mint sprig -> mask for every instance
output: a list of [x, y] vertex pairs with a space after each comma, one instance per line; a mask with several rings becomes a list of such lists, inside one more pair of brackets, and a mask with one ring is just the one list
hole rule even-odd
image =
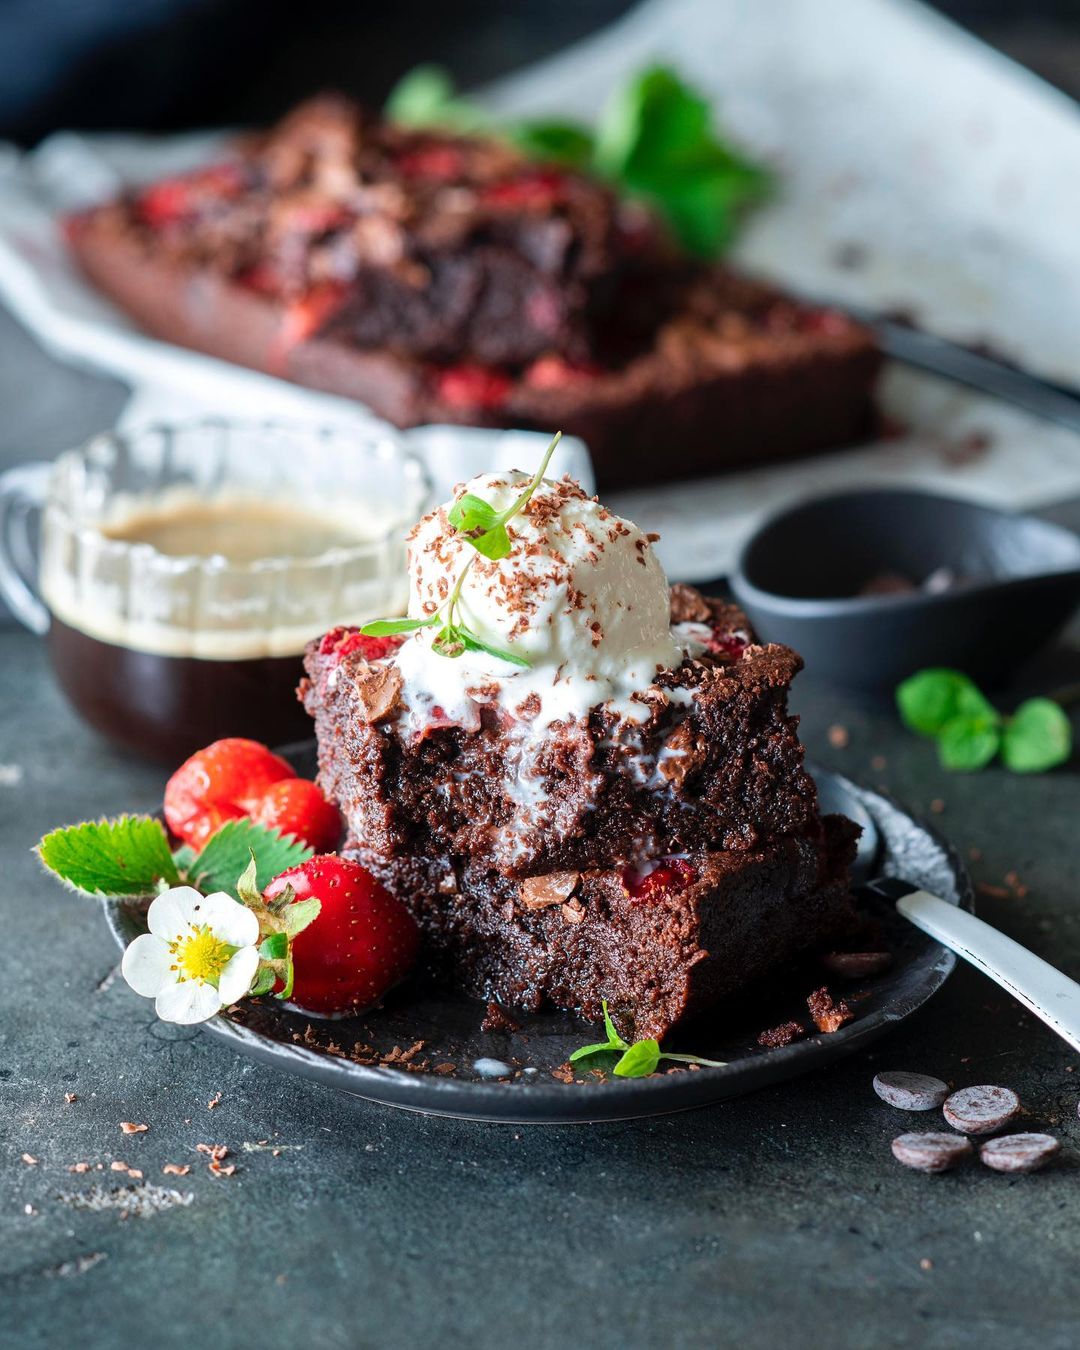
[[[472, 630], [459, 618], [458, 611], [464, 581], [476, 559], [470, 557], [444, 604], [429, 617], [376, 620], [364, 625], [360, 631], [365, 636], [379, 637], [398, 635], [432, 627], [439, 628], [432, 640], [432, 650], [452, 660], [461, 657], [466, 651], [483, 652], [520, 667], [529, 667], [529, 660], [505, 648], [489, 643]], [[497, 512], [492, 504], [469, 492], [453, 504], [448, 512], [448, 524], [480, 555], [496, 562], [509, 555], [513, 547], [507, 526], [527, 505], [541, 483], [562, 435], [561, 431], [555, 433], [538, 468], [526, 487], [505, 511]]]
[[723, 1067], [725, 1062], [708, 1059], [693, 1055], [662, 1051], [658, 1042], [652, 1038], [644, 1039], [631, 1044], [621, 1037], [611, 1018], [606, 1000], [601, 1000], [607, 1041], [583, 1046], [569, 1056], [569, 1062], [574, 1063], [601, 1054], [616, 1054], [621, 1055], [611, 1071], [618, 1077], [645, 1077], [655, 1072], [661, 1059], [669, 1060], [711, 1067]]
[[899, 685], [895, 695], [901, 718], [911, 731], [936, 740], [940, 764], [950, 772], [977, 772], [992, 762], [999, 753], [1006, 768], [1015, 773], [1043, 773], [1068, 761], [1072, 752], [1072, 729], [1068, 718], [1059, 704], [1047, 698], [1026, 699], [1010, 717], [999, 712], [969, 677], [958, 671], [945, 668], [933, 668], [918, 672]]
[[427, 64], [408, 73], [393, 90], [384, 110], [391, 121], [410, 127], [438, 127], [461, 134], [481, 132], [506, 138], [533, 159], [596, 174], [627, 195], [649, 201], [666, 218], [677, 238], [689, 252], [709, 258], [730, 243], [747, 208], [766, 197], [772, 189], [772, 176], [725, 142], [713, 128], [711, 106], [670, 69], [662, 66], [648, 67], [612, 94], [602, 112], [595, 131], [562, 120], [500, 121], [476, 104], [458, 95], [447, 72]]

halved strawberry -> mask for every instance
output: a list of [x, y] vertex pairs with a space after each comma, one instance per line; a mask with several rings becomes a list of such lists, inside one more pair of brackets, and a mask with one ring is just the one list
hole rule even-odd
[[281, 780], [295, 778], [295, 772], [289, 764], [260, 743], [242, 738], [227, 738], [213, 743], [191, 756], [169, 779], [164, 795], [164, 814], [169, 828], [175, 836], [198, 850], [225, 821], [247, 816], [270, 787]]
[[269, 900], [291, 885], [298, 901], [315, 896], [322, 904], [318, 917], [292, 941], [295, 982], [291, 1001], [308, 1012], [326, 1015], [357, 1011], [372, 1005], [407, 974], [416, 957], [421, 936], [409, 911], [359, 864], [333, 855], [319, 855], [275, 878], [265, 890]]
[[297, 839], [317, 852], [329, 851], [337, 847], [342, 837], [342, 820], [337, 807], [327, 799], [314, 781], [298, 778], [287, 778], [272, 784], [250, 808], [251, 820]]

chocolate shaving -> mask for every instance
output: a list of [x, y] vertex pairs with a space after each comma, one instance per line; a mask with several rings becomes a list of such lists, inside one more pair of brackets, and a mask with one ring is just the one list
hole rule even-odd
[[707, 746], [695, 733], [689, 721], [685, 719], [669, 736], [664, 747], [667, 754], [661, 757], [658, 764], [658, 772], [675, 790], [681, 790], [687, 778], [698, 771], [703, 765], [707, 757]]
[[367, 666], [357, 678], [356, 684], [359, 706], [365, 722], [373, 724], [391, 717], [401, 706], [402, 677], [398, 668], [392, 665]]
[[562, 903], [569, 899], [580, 880], [580, 873], [576, 871], [563, 871], [525, 879], [521, 884], [519, 895], [522, 905], [529, 911], [540, 910]]

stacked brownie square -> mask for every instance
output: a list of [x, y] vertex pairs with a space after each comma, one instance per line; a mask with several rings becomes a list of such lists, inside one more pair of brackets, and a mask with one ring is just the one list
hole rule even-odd
[[640, 693], [642, 712], [630, 733], [604, 705], [552, 727], [525, 772], [506, 714], [488, 705], [470, 729], [435, 716], [418, 729], [402, 717], [402, 689], [392, 642], [339, 628], [308, 648], [302, 696], [316, 723], [322, 786], [343, 811], [350, 837], [347, 849], [408, 904], [422, 927], [433, 969], [478, 995], [521, 1008], [560, 1007], [597, 1019], [604, 999], [635, 1036], [661, 1036], [805, 952], [840, 937], [852, 921], [847, 876], [857, 830], [842, 817], [822, 817], [786, 695], [802, 661], [787, 647], [757, 644], [743, 612], [680, 586], [672, 590], [672, 631], [694, 654]]
[[587, 441], [602, 479], [619, 485], [801, 455], [858, 440], [873, 427], [872, 388], [880, 357], [868, 332], [839, 313], [796, 303], [770, 288], [679, 256], [650, 212], [582, 174], [529, 162], [499, 140], [403, 129], [368, 117], [349, 100], [327, 97], [303, 105], [267, 134], [250, 139], [220, 164], [127, 193], [68, 221], [70, 245], [85, 274], [148, 331], [170, 341], [366, 403], [398, 426], [448, 421], [497, 427], [559, 427]]

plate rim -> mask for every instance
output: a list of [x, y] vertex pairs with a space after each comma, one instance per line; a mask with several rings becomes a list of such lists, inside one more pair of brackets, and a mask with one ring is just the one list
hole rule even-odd
[[[381, 1065], [365, 1065], [312, 1048], [272, 1039], [220, 1014], [201, 1025], [236, 1052], [275, 1068], [369, 1102], [417, 1113], [488, 1123], [520, 1125], [598, 1123], [675, 1113], [742, 1096], [779, 1079], [794, 1078], [837, 1060], [872, 1042], [919, 1011], [939, 991], [958, 964], [958, 956], [943, 946], [911, 1006], [901, 1013], [880, 1010], [828, 1034], [818, 1033], [753, 1059], [677, 1074], [560, 1085], [537, 1073], [537, 1082], [464, 1080]], [[876, 821], [875, 803], [897, 812], [913, 824], [940, 849], [954, 878], [960, 908], [975, 913], [975, 889], [961, 854], [931, 823], [908, 810], [892, 793], [866, 787], [833, 770], [811, 765], [813, 776], [826, 775], [861, 801]], [[111, 934], [122, 951], [130, 940], [123, 930], [122, 907], [104, 898], [101, 902]], [[734, 1079], [740, 1084], [735, 1091], [723, 1092], [724, 1082]], [[417, 1083], [426, 1100], [417, 1101]]]

